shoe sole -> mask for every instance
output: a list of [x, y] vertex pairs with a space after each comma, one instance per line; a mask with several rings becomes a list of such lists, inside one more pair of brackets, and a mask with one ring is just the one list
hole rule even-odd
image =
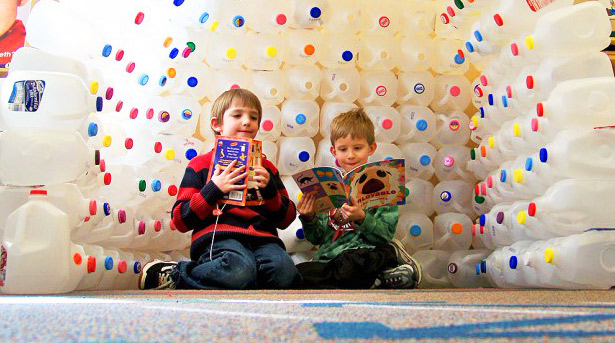
[[146, 272], [154, 265], [157, 263], [161, 262], [165, 262], [164, 261], [156, 259], [152, 261], [147, 263], [143, 268], [139, 277], [138, 284], [140, 290], [144, 290], [144, 284]]
[[421, 283], [422, 279], [422, 269], [420, 265], [403, 247], [400, 241], [394, 238], [389, 242], [397, 248], [397, 251], [401, 252], [402, 257], [404, 263], [411, 265], [415, 270], [417, 274], [416, 287]]

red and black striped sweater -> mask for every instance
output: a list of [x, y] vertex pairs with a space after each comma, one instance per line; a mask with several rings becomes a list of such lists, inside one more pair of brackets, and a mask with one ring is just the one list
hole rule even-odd
[[[275, 242], [284, 247], [283, 243], [278, 237], [276, 228], [286, 229], [296, 217], [296, 211], [295, 204], [289, 200], [288, 194], [280, 178], [277, 168], [267, 159], [263, 158], [262, 163], [263, 167], [268, 170], [271, 176], [268, 185], [260, 191], [264, 201], [263, 205], [240, 207], [229, 204], [225, 206], [216, 228], [216, 240], [225, 237], [231, 237], [241, 241], [256, 242]], [[213, 150], [206, 154], [198, 156], [192, 159], [186, 169], [172, 212], [172, 222], [179, 231], [184, 232], [192, 231], [191, 258], [196, 261], [209, 246], [213, 235], [216, 218], [212, 213], [224, 193], [212, 181], [206, 182], [213, 154]], [[222, 208], [222, 204], [217, 207]]]

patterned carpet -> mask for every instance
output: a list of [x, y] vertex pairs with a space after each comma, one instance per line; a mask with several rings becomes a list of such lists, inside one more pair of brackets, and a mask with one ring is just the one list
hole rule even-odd
[[333, 342], [367, 342], [371, 341], [426, 342], [615, 342], [615, 293], [611, 291], [565, 291], [545, 290], [455, 289], [448, 290], [374, 291], [126, 291], [73, 293], [61, 296], [0, 296], [0, 342]]

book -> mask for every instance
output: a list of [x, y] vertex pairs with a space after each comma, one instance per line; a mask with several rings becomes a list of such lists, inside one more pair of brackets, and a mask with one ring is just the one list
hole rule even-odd
[[315, 212], [320, 213], [339, 208], [345, 203], [349, 203], [351, 197], [354, 197], [363, 209], [405, 204], [405, 159], [394, 159], [368, 163], [357, 167], [345, 174], [339, 169], [332, 167], [317, 167], [297, 173], [292, 176], [304, 195], [311, 194], [315, 196]]
[[246, 179], [241, 180], [236, 184], [243, 184], [247, 182], [247, 187], [242, 190], [232, 191], [224, 195], [221, 203], [239, 206], [255, 206], [260, 205], [264, 202], [257, 185], [253, 180], [255, 166], [262, 166], [262, 142], [248, 138], [238, 137], [216, 136], [214, 148], [214, 152], [210, 167], [210, 172], [207, 179], [207, 183], [212, 178], [216, 165], [220, 165], [222, 172], [226, 169], [232, 161], [238, 161], [232, 170], [245, 166], [248, 173]]

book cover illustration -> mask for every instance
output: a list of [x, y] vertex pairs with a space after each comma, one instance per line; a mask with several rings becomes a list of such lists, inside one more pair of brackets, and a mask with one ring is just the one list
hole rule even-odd
[[351, 196], [355, 197], [363, 209], [405, 204], [405, 162], [402, 158], [368, 163], [357, 167], [345, 175], [339, 169], [331, 167], [317, 167], [297, 173], [293, 177], [303, 194], [311, 194], [315, 196], [315, 213], [321, 213], [336, 208], [340, 208], [343, 204], [348, 202]]
[[250, 180], [254, 175], [254, 171], [253, 167], [262, 163], [262, 153], [261, 142], [247, 138], [237, 137], [216, 136], [214, 154], [210, 168], [210, 172], [207, 181], [209, 181], [213, 175], [216, 165], [220, 165], [222, 172], [234, 161], [238, 161], [233, 168], [234, 170], [245, 166], [249, 176], [245, 180], [240, 180], [237, 184], [245, 184], [247, 181], [247, 186], [244, 190], [232, 191], [224, 195], [222, 202], [239, 206], [249, 206], [262, 204], [262, 198], [255, 183]]

